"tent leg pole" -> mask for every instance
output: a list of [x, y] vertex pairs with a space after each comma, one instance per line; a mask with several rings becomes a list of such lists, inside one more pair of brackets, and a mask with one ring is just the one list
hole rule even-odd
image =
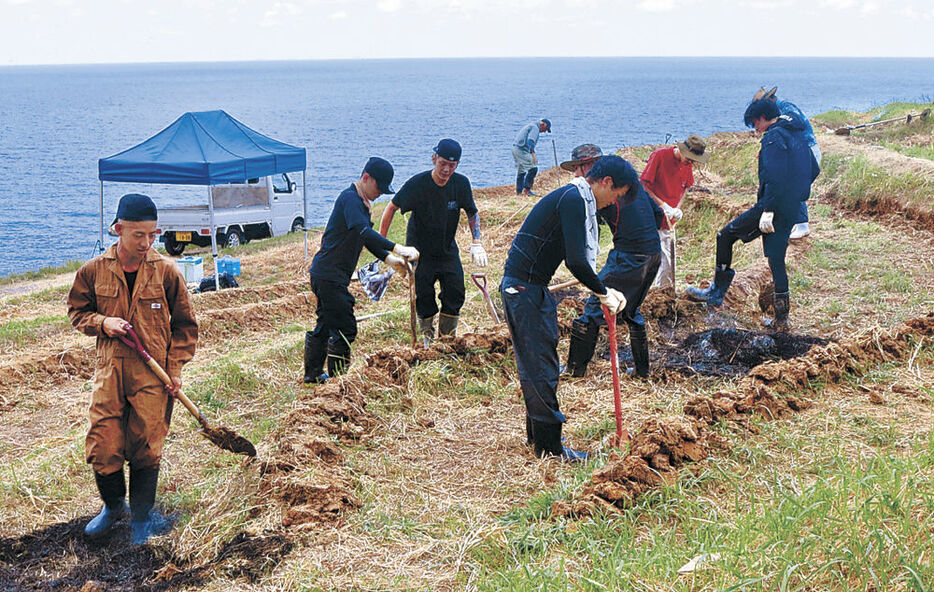
[[100, 181], [100, 190], [99, 213], [100, 231], [98, 249], [98, 254], [103, 253], [104, 249], [104, 221], [103, 202], [104, 198], [103, 191], [103, 181]]
[[219, 271], [217, 267], [217, 261], [218, 253], [215, 224], [214, 213], [213, 194], [212, 196], [211, 186], [208, 186], [208, 198], [210, 225], [212, 251], [212, 255], [214, 260], [215, 270], [215, 290], [220, 291], [219, 278]]
[[307, 200], [306, 177], [306, 173], [304, 169], [302, 172], [303, 196], [303, 221], [304, 243], [304, 262], [307, 267], [308, 261], [308, 233]]

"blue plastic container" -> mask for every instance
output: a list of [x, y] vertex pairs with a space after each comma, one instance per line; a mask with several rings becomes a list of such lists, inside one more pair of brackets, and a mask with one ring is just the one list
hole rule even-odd
[[216, 260], [216, 269], [218, 273], [228, 273], [234, 276], [241, 276], [241, 264], [239, 258], [225, 257], [221, 257]]

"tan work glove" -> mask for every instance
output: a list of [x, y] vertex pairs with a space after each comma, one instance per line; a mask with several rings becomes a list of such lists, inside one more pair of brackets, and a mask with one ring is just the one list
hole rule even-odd
[[762, 213], [759, 223], [759, 228], [761, 232], [766, 234], [775, 232], [773, 221], [774, 217], [774, 213], [767, 211]]
[[396, 244], [392, 251], [392, 253], [410, 262], [418, 261], [419, 253], [416, 248], [400, 244]]
[[406, 261], [402, 258], [391, 253], [388, 253], [383, 262], [389, 266], [397, 273], [404, 277], [407, 275], [407, 268]]
[[609, 310], [611, 314], [616, 315], [620, 313], [625, 307], [627, 302], [623, 293], [611, 288], [607, 288], [607, 293], [604, 295], [597, 294], [597, 296], [603, 306], [606, 306]]

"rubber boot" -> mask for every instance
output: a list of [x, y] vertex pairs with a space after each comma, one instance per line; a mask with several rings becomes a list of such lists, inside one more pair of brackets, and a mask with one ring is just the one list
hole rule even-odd
[[527, 172], [525, 176], [523, 192], [527, 195], [532, 196], [536, 196], [532, 191], [532, 189], [537, 172], [537, 167], [533, 167]]
[[776, 331], [787, 331], [789, 327], [788, 317], [790, 309], [790, 293], [786, 291], [782, 293], [775, 292], [773, 302], [775, 317], [769, 324], [770, 328]]
[[303, 381], [305, 384], [314, 383], [323, 383], [329, 378], [323, 369], [327, 354], [326, 349], [322, 347], [320, 341], [314, 338], [312, 332], [306, 331], [305, 335], [304, 354], [304, 374]]
[[118, 471], [108, 475], [100, 475], [95, 470], [94, 475], [97, 487], [101, 498], [104, 502], [104, 506], [98, 515], [91, 519], [85, 528], [84, 532], [87, 537], [94, 539], [108, 534], [113, 525], [126, 514], [127, 508], [125, 500], [126, 490], [123, 468]]
[[164, 518], [154, 516], [153, 510], [159, 473], [159, 468], [134, 468], [131, 465], [129, 494], [131, 518], [131, 544], [136, 545], [144, 545], [152, 535], [162, 533], [166, 531]]
[[426, 346], [434, 339], [435, 335], [434, 321], [437, 315], [433, 315], [429, 317], [417, 317], [419, 334], [422, 336], [423, 341]]
[[630, 328], [630, 344], [634, 365], [634, 375], [641, 378], [645, 378], [649, 376], [650, 372], [648, 342], [646, 331], [644, 325], [632, 325]]
[[329, 377], [334, 377], [345, 373], [350, 364], [351, 359], [350, 350], [343, 344], [337, 344], [329, 342], [327, 348], [327, 373]]
[[534, 452], [537, 457], [542, 458], [549, 456], [554, 456], [565, 462], [582, 462], [589, 458], [587, 454], [562, 445], [561, 441], [562, 423], [545, 423], [532, 420]]
[[522, 193], [524, 186], [525, 174], [519, 172], [516, 179], [516, 194], [519, 195]]
[[530, 447], [534, 446], [534, 435], [533, 422], [528, 414], [526, 416], [526, 428], [527, 440], [526, 445]]
[[443, 313], [440, 313], [438, 328], [439, 337], [444, 336], [454, 336], [455, 334], [459, 319], [459, 315], [451, 315]]
[[577, 378], [585, 376], [587, 367], [593, 355], [598, 337], [599, 328], [597, 324], [576, 319], [572, 323], [568, 356], [565, 374]]
[[715, 270], [714, 282], [707, 289], [701, 289], [690, 286], [686, 289], [687, 296], [691, 299], [700, 302], [706, 302], [707, 306], [716, 307], [721, 305], [736, 272], [731, 269], [723, 269], [719, 267]]

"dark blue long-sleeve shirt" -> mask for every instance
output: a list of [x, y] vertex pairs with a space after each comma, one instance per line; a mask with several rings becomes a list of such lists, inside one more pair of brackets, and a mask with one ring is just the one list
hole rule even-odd
[[375, 256], [382, 261], [396, 244], [383, 237], [373, 229], [373, 223], [370, 218], [370, 212], [357, 192], [355, 186], [351, 185], [338, 196], [323, 235], [320, 248], [314, 258], [309, 272], [313, 278], [335, 282], [347, 286], [364, 245]]
[[630, 254], [650, 255], [661, 252], [660, 241], [658, 231], [664, 214], [659, 206], [651, 198], [640, 184], [635, 198], [630, 201], [625, 198], [621, 198], [611, 205], [599, 210], [599, 215], [607, 222], [613, 234], [614, 249]]
[[759, 184], [758, 203], [764, 211], [772, 211], [783, 217], [792, 219], [797, 217], [801, 202], [809, 198], [812, 181], [818, 176], [820, 169], [808, 144], [806, 133], [806, 121], [794, 114], [781, 116], [762, 136], [758, 167]]
[[597, 294], [606, 294], [606, 288], [586, 259], [586, 211], [584, 201], [576, 187], [571, 183], [546, 195], [532, 208], [513, 241], [507, 257], [504, 274], [525, 282], [544, 286], [550, 282], [556, 270], [563, 260], [576, 279]]

